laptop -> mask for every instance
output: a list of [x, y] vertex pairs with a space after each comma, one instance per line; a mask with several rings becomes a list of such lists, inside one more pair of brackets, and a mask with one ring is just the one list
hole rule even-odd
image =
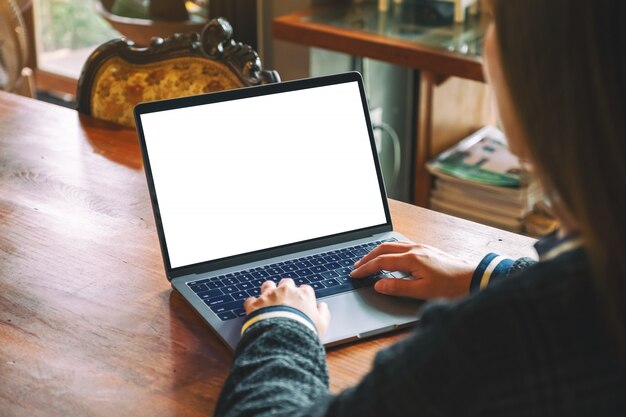
[[393, 229], [361, 76], [353, 72], [343, 74], [265, 85], [202, 95], [140, 104], [135, 107], [135, 117], [166, 275], [173, 286], [232, 350], [236, 346], [245, 314], [243, 303], [249, 296], [257, 296], [263, 281], [291, 277], [298, 285], [307, 284], [328, 304], [333, 318], [323, 343], [329, 346], [386, 332], [415, 322], [420, 303], [378, 294], [371, 287], [382, 276], [406, 278], [402, 273], [384, 271], [364, 280], [353, 280], [348, 276], [355, 262], [382, 242], [407, 240]]

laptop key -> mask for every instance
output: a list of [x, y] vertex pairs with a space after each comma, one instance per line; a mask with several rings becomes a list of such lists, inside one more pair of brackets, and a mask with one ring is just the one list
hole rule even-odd
[[191, 286], [197, 285], [204, 284], [208, 283], [211, 279], [209, 278], [207, 279], [205, 279], [193, 282], [189, 282], [188, 285]]
[[230, 311], [225, 311], [227, 312], [219, 313], [218, 316], [222, 321], [225, 321], [233, 319], [237, 317], [234, 313]]
[[315, 265], [310, 268], [310, 270], [314, 273], [319, 273], [327, 271], [327, 268], [321, 265]]
[[295, 265], [291, 264], [287, 265], [284, 265], [282, 268], [286, 274], [287, 273], [292, 272], [298, 270], [298, 269]]
[[307, 269], [303, 269], [296, 271], [295, 272], [296, 276], [299, 277], [303, 277], [314, 274], [312, 273], [314, 272], [310, 269], [306, 268]]
[[250, 296], [259, 296], [260, 294], [260, 289], [258, 288], [254, 288], [252, 289], [247, 291]]
[[313, 282], [309, 284], [316, 292], [317, 294], [317, 290], [319, 290], [325, 288], [323, 284], [320, 282]]
[[355, 289], [355, 288], [350, 282], [345, 284], [337, 285], [317, 290], [315, 292], [317, 298], [325, 297], [341, 293]]
[[315, 274], [310, 276], [306, 278], [308, 278], [310, 282], [316, 282], [323, 281], [325, 278], [320, 274]]
[[239, 281], [243, 283], [243, 282], [247, 282], [250, 281], [254, 279], [252, 275], [252, 274], [243, 272], [240, 276], [238, 276]]
[[244, 300], [250, 297], [246, 291], [240, 291], [242, 292], [237, 292], [229, 294], [236, 300]]
[[326, 287], [330, 287], [338, 285], [340, 285], [338, 281], [334, 279], [329, 279], [322, 282]]
[[240, 290], [234, 285], [231, 285], [221, 288], [221, 291], [225, 293], [226, 294], [235, 293], [233, 292], [237, 292]]
[[335, 279], [341, 283], [343, 283], [352, 282], [352, 278], [348, 275], [342, 275], [339, 277]]
[[332, 270], [340, 268], [342, 266], [337, 262], [332, 262], [325, 264], [325, 266], [328, 270]]
[[210, 307], [211, 307], [223, 304], [234, 301], [234, 298], [229, 295], [223, 295], [216, 297], [205, 300], [205, 303]]
[[198, 297], [199, 297], [203, 300], [212, 299], [219, 296], [223, 295], [223, 292], [219, 289], [216, 289], [212, 290], [208, 290], [203, 292], [197, 293]]
[[269, 274], [265, 271], [261, 270], [259, 271], [254, 271], [252, 274], [253, 278], [257, 279], [268, 278], [269, 276]]
[[253, 287], [258, 288], [266, 281], [268, 280], [264, 279], [256, 279], [249, 282], [251, 283]]
[[196, 293], [197, 293], [208, 290], [208, 287], [204, 284], [201, 284], [197, 285], [189, 285], [190, 289]]
[[367, 277], [358, 279], [354, 279], [353, 282], [356, 286], [360, 287], [364, 287], [373, 286], [376, 282], [380, 280], [380, 276], [371, 276]]
[[238, 278], [232, 277], [228, 278], [226, 278], [222, 280], [221, 281], [224, 286], [231, 285], [231, 286], [236, 284], [240, 282], [239, 281]]
[[327, 271], [320, 274], [320, 275], [326, 279], [338, 277], [339, 275], [337, 272], [333, 271]]
[[301, 277], [294, 280], [295, 284], [299, 286], [304, 284], [308, 284], [311, 282], [305, 277]]
[[236, 285], [236, 286], [239, 290], [244, 291], [242, 290], [247, 290], [253, 288], [253, 287], [252, 283], [248, 282], [244, 282], [242, 283]]
[[210, 307], [213, 312], [217, 314], [237, 309], [243, 308], [243, 300], [239, 300], [231, 302], [228, 303], [211, 306]]
[[337, 269], [334, 271], [337, 272], [340, 276], [344, 276], [349, 275], [353, 268], [345, 267]]
[[222, 281], [212, 281], [206, 284], [206, 286], [210, 289], [215, 289], [220, 288], [223, 286], [221, 282]]
[[341, 266], [346, 267], [353, 267], [355, 262], [361, 258], [349, 258], [347, 259], [343, 259], [338, 262]]
[[238, 317], [245, 317], [246, 315], [245, 309], [241, 308], [233, 310], [233, 313]]
[[321, 256], [317, 256], [310, 260], [310, 261], [314, 266], [317, 265], [322, 265], [326, 263], [326, 261]]

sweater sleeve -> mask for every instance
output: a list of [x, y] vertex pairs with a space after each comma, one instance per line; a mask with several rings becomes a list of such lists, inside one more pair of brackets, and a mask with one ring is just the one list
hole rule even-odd
[[[388, 416], [415, 416], [464, 415], [460, 404], [472, 402], [467, 388], [472, 380], [469, 376], [471, 366], [466, 360], [461, 343], [455, 342], [442, 322], [450, 318], [450, 306], [434, 304], [425, 310], [414, 334], [389, 348], [378, 353], [373, 368], [359, 384], [336, 395], [328, 393], [328, 381], [324, 350], [317, 336], [301, 322], [284, 318], [265, 319], [249, 327], [236, 350], [232, 371], [225, 384], [215, 414], [220, 417], [259, 416]], [[448, 401], [452, 392], [456, 401]]]
[[536, 263], [533, 259], [525, 257], [514, 260], [504, 257], [494, 253], [489, 253], [483, 258], [474, 272], [470, 285], [470, 293], [476, 292], [494, 283], [506, 278], [519, 272]]
[[250, 325], [244, 333], [237, 347], [231, 372], [223, 388], [215, 412], [215, 416], [233, 417], [238, 416], [296, 416], [295, 410], [310, 410], [307, 415], [324, 415], [324, 407], [330, 400], [325, 352], [317, 334], [300, 321], [285, 317], [264, 318]]

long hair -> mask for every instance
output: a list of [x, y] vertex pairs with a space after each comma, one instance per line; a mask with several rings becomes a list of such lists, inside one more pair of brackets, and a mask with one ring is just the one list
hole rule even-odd
[[575, 217], [592, 267], [594, 284], [612, 333], [624, 348], [626, 339], [626, 23], [626, 1], [622, 0], [488, 0], [487, 5], [494, 20], [502, 68], [530, 154], [549, 192], [556, 193]]

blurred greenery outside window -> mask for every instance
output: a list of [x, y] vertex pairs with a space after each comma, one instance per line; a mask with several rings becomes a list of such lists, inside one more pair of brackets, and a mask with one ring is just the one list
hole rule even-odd
[[99, 45], [109, 40], [120, 36], [96, 11], [94, 5], [97, 0], [34, 0], [36, 42], [38, 67], [42, 70], [72, 78], [77, 79], [84, 62], [91, 52]]

